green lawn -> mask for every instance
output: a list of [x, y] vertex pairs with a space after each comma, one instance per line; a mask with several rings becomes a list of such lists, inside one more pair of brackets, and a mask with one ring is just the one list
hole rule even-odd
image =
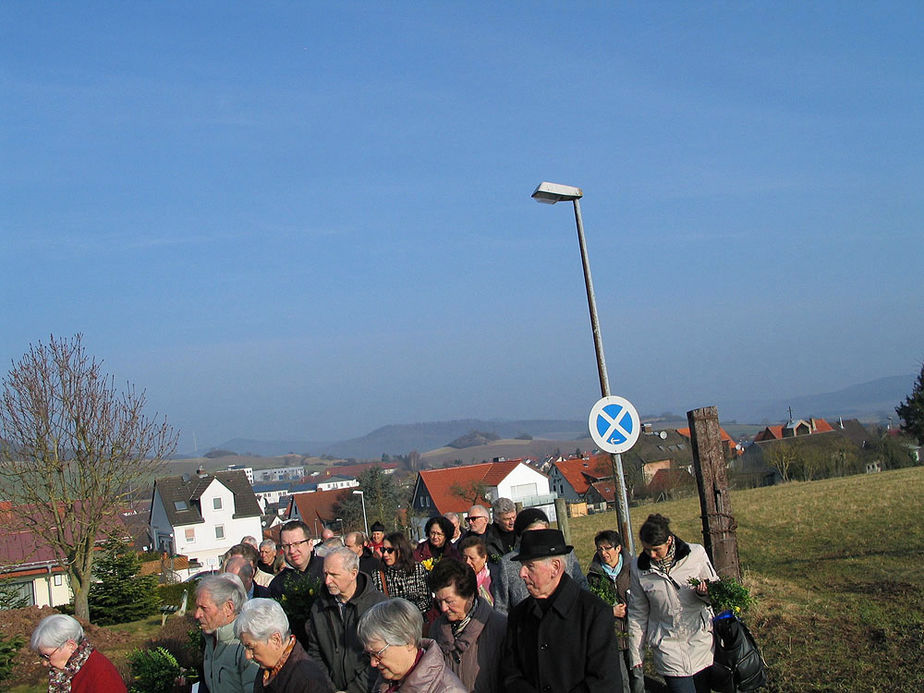
[[[924, 576], [921, 565], [924, 555], [924, 467], [734, 492], [731, 505], [738, 524], [739, 553], [746, 583], [760, 602], [747, 620], [762, 647], [772, 678], [768, 691], [924, 691]], [[632, 508], [632, 521], [635, 532], [651, 511], [670, 517], [674, 531], [685, 540], [702, 542], [698, 498]], [[614, 524], [613, 513], [571, 519], [572, 540], [583, 565], [588, 564], [593, 552], [593, 533]]]

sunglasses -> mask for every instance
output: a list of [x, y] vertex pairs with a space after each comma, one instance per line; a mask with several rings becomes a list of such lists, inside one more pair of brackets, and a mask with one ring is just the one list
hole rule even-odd
[[474, 522], [478, 520], [485, 520], [489, 519], [485, 516], [467, 516], [466, 521], [470, 523]]
[[392, 547], [384, 547], [381, 549], [383, 553], [388, 554], [390, 554], [396, 552], [396, 548]]

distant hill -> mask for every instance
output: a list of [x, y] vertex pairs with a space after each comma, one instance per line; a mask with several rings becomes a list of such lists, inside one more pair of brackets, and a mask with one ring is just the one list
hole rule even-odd
[[719, 403], [719, 415], [722, 420], [736, 420], [740, 423], [769, 423], [782, 421], [788, 418], [788, 408], [792, 407], [793, 418], [821, 417], [826, 418], [855, 418], [866, 421], [881, 421], [891, 416], [897, 420], [894, 409], [911, 391], [916, 375], [887, 377], [851, 386], [834, 392], [773, 400], [731, 400]]

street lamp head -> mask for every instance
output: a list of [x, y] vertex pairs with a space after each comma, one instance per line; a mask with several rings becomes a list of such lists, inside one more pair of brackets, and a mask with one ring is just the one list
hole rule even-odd
[[364, 495], [363, 491], [359, 490], [355, 490], [351, 492], [355, 495]]
[[559, 201], [572, 201], [580, 199], [583, 194], [581, 189], [577, 187], [547, 182], [541, 182], [532, 195], [532, 198], [539, 202], [547, 204], [553, 204]]

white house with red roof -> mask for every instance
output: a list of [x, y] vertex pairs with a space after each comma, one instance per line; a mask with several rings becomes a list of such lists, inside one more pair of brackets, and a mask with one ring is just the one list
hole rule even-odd
[[499, 497], [505, 497], [525, 507], [537, 507], [543, 510], [552, 522], [556, 520], [554, 501], [556, 497], [550, 490], [549, 477], [527, 464], [522, 459], [510, 460], [423, 471], [419, 472], [412, 497], [412, 509], [419, 515], [424, 515], [428, 518], [450, 512], [463, 514], [474, 504], [482, 504], [489, 508], [492, 502]]

